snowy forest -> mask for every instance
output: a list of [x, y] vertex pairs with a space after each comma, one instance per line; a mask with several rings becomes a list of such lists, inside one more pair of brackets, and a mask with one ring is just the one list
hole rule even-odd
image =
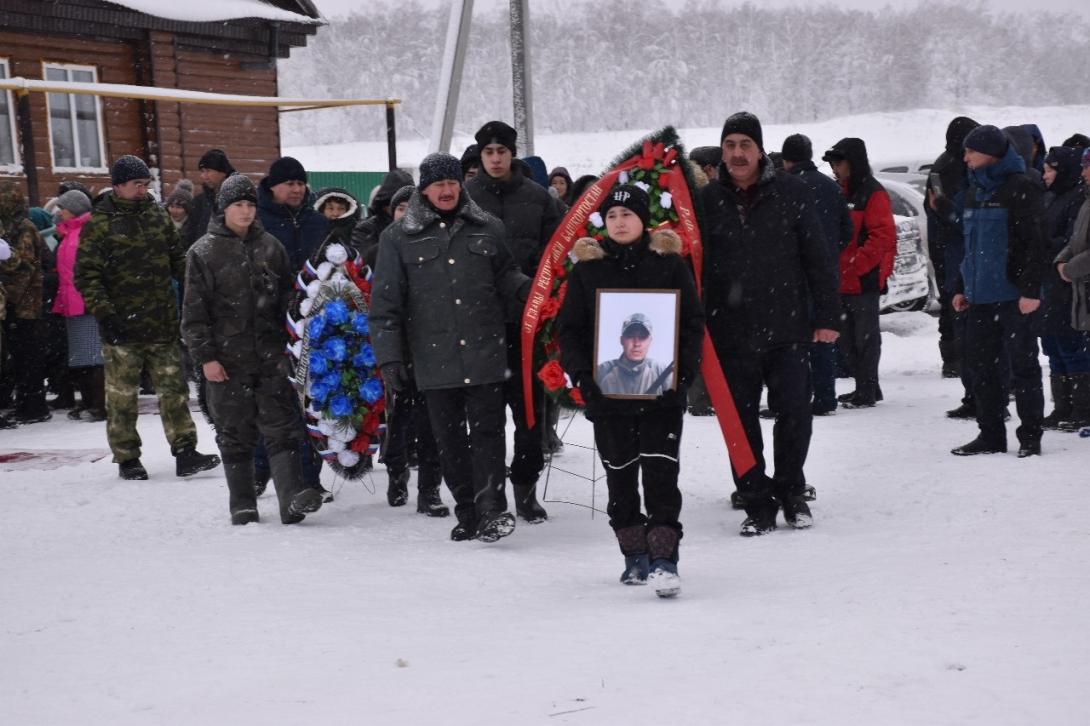
[[[686, 4], [684, 14], [643, 3], [572, 3], [563, 14], [531, 11], [530, 37], [535, 129], [547, 133], [629, 129], [667, 123], [701, 126], [718, 126], [728, 111], [747, 108], [769, 123], [804, 122], [851, 114], [919, 108], [954, 108], [966, 105], [1059, 105], [1085, 103], [1090, 96], [1090, 22], [1083, 18], [1040, 13], [995, 14], [983, 4], [924, 3], [907, 10], [853, 11], [829, 7], [762, 9], [750, 4], [727, 8], [708, 0]], [[281, 65], [281, 96], [399, 98], [398, 131], [402, 137], [428, 137], [448, 20], [448, 10], [382, 0], [332, 23]], [[511, 117], [511, 74], [506, 10], [478, 11], [475, 15], [465, 67], [456, 131], [471, 134], [484, 119]], [[340, 109], [283, 117], [284, 145], [376, 140], [384, 137], [383, 113]]]

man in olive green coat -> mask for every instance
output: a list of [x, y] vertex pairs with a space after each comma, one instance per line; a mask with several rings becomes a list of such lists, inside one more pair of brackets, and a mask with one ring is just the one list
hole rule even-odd
[[75, 281], [88, 309], [98, 319], [105, 361], [107, 436], [122, 479], [147, 479], [149, 475], [139, 460], [141, 441], [136, 429], [140, 372], [146, 364], [157, 393], [163, 426], [176, 462], [177, 476], [188, 476], [219, 465], [219, 456], [198, 454], [196, 429], [188, 408], [188, 391], [180, 370], [178, 302], [171, 282], [184, 280], [185, 250], [170, 217], [147, 191], [152, 176], [145, 162], [133, 156], [120, 156], [111, 169], [112, 190], [96, 206], [82, 234], [75, 269]]

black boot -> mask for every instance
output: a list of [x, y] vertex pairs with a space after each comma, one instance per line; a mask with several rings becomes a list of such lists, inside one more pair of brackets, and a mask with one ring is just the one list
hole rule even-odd
[[778, 503], [769, 493], [751, 496], [745, 496], [745, 511], [747, 516], [742, 525], [740, 532], [743, 537], [761, 536], [776, 529], [776, 520], [778, 509]]
[[408, 483], [411, 475], [408, 468], [400, 471], [388, 470], [388, 483], [387, 496], [388, 504], [392, 507], [397, 507], [405, 505], [408, 499]]
[[962, 420], [975, 420], [976, 416], [976, 407], [973, 401], [963, 399], [962, 403], [956, 408], [946, 411], [945, 417]]
[[625, 558], [625, 568], [620, 578], [621, 583], [627, 585], [645, 585], [650, 569], [650, 561], [648, 553], [647, 533], [644, 525], [640, 524], [616, 529], [615, 532], [621, 552]]
[[1073, 412], [1072, 387], [1071, 377], [1064, 375], [1050, 376], [1049, 380], [1053, 402], [1053, 411], [1042, 419], [1042, 428], [1049, 430], [1060, 430], [1060, 423], [1071, 418]]
[[253, 485], [254, 473], [253, 457], [248, 455], [228, 458], [224, 456], [224, 468], [229, 494], [229, 507], [231, 514], [232, 525], [242, 525], [259, 521], [256, 497]]
[[977, 438], [966, 444], [951, 450], [952, 454], [960, 456], [969, 456], [985, 454], [1004, 453], [1007, 451], [1007, 446], [1005, 441], [1000, 441], [990, 442], [979, 436]]
[[465, 516], [459, 515], [457, 523], [451, 532], [451, 541], [466, 541], [475, 539], [476, 535], [476, 524], [475, 517], [471, 515]]
[[806, 500], [805, 489], [801, 488], [795, 492], [783, 486], [777, 494], [782, 507], [785, 522], [790, 526], [796, 529], [805, 529], [813, 526], [813, 517]]
[[298, 448], [293, 446], [269, 456], [270, 472], [278, 498], [281, 521], [285, 524], [293, 524], [303, 521], [305, 514], [301, 511], [293, 511], [292, 507], [294, 498], [308, 492], [312, 493], [311, 498], [317, 498], [317, 506], [321, 507], [321, 495], [315, 490], [304, 486]]
[[1060, 422], [1059, 429], [1066, 432], [1078, 432], [1082, 427], [1090, 426], [1090, 373], [1069, 375], [1072, 407], [1072, 412], [1069, 418]]
[[536, 499], [536, 484], [528, 485], [516, 485], [513, 488], [516, 510], [519, 517], [530, 523], [540, 523], [548, 519], [547, 513]]
[[119, 463], [119, 477], [126, 480], [148, 480], [148, 474], [138, 458]]
[[212, 454], [205, 455], [200, 453], [191, 447], [182, 450], [176, 454], [176, 475], [180, 477], [187, 477], [197, 473], [215, 468], [221, 463], [219, 456]]
[[421, 466], [418, 471], [417, 486], [418, 484], [417, 512], [425, 514], [431, 517], [444, 517], [449, 516], [451, 510], [441, 501], [439, 489], [443, 478], [439, 467]]
[[254, 494], [258, 497], [264, 494], [271, 476], [269, 469], [258, 469], [255, 467], [254, 471], [253, 482]]
[[481, 541], [491, 543], [511, 534], [515, 528], [515, 518], [507, 511], [491, 511], [482, 514], [477, 524], [476, 538]]

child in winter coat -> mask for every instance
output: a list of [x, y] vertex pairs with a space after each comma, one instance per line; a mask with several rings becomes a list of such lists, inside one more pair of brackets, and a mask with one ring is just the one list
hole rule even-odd
[[[677, 565], [682, 528], [679, 518], [682, 499], [678, 486], [680, 440], [688, 386], [698, 371], [705, 320], [691, 272], [681, 256], [681, 240], [670, 230], [649, 234], [650, 200], [646, 192], [635, 186], [623, 185], [612, 188], [599, 210], [609, 236], [600, 243], [586, 237], [575, 244], [576, 265], [572, 268], [558, 320], [562, 365], [578, 387], [586, 404], [585, 415], [594, 425], [595, 442], [607, 474], [608, 514], [626, 564], [620, 582], [631, 585], [653, 584], [658, 597], [674, 597], [681, 591]], [[680, 298], [679, 343], [675, 369], [676, 385], [655, 398], [606, 398], [595, 380], [594, 340], [597, 315], [597, 291], [601, 289], [677, 290]], [[623, 324], [622, 337], [630, 332], [635, 336], [649, 337], [646, 317], [641, 323], [635, 315]], [[647, 513], [640, 511], [639, 472], [643, 474], [643, 503]]]

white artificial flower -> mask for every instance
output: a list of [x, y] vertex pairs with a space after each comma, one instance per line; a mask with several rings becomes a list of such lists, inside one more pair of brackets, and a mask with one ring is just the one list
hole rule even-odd
[[354, 466], [359, 463], [360, 457], [357, 452], [350, 450], [339, 451], [337, 455], [338, 460], [341, 465], [347, 468]]
[[313, 299], [308, 297], [300, 302], [300, 313], [304, 318], [309, 314], [312, 308], [313, 304]]
[[317, 426], [321, 433], [326, 436], [332, 438], [339, 428], [334, 420], [325, 418], [323, 418], [318, 421]]
[[639, 188], [648, 193], [650, 193], [650, 187], [646, 182], [636, 181], [633, 185]]
[[627, 184], [629, 180], [629, 176], [627, 171], [622, 171], [618, 177], [618, 184]]
[[334, 266], [328, 262], [322, 262], [317, 269], [317, 276], [319, 280], [324, 281], [328, 279], [333, 272]]
[[604, 221], [601, 215], [598, 211], [596, 211], [589, 215], [588, 220], [596, 227], [600, 228], [605, 226]]
[[320, 291], [321, 285], [321, 281], [316, 279], [307, 284], [305, 291], [308, 298], [313, 298], [317, 296]]
[[327, 446], [328, 450], [340, 453], [346, 452], [346, 443], [340, 439], [329, 437], [327, 440]]
[[668, 192], [662, 192], [660, 199], [660, 206], [664, 209], [670, 209], [672, 206], [672, 195]]
[[347, 252], [344, 246], [338, 243], [335, 243], [328, 246], [325, 253], [326, 260], [335, 265], [342, 265], [347, 261], [348, 257]]

